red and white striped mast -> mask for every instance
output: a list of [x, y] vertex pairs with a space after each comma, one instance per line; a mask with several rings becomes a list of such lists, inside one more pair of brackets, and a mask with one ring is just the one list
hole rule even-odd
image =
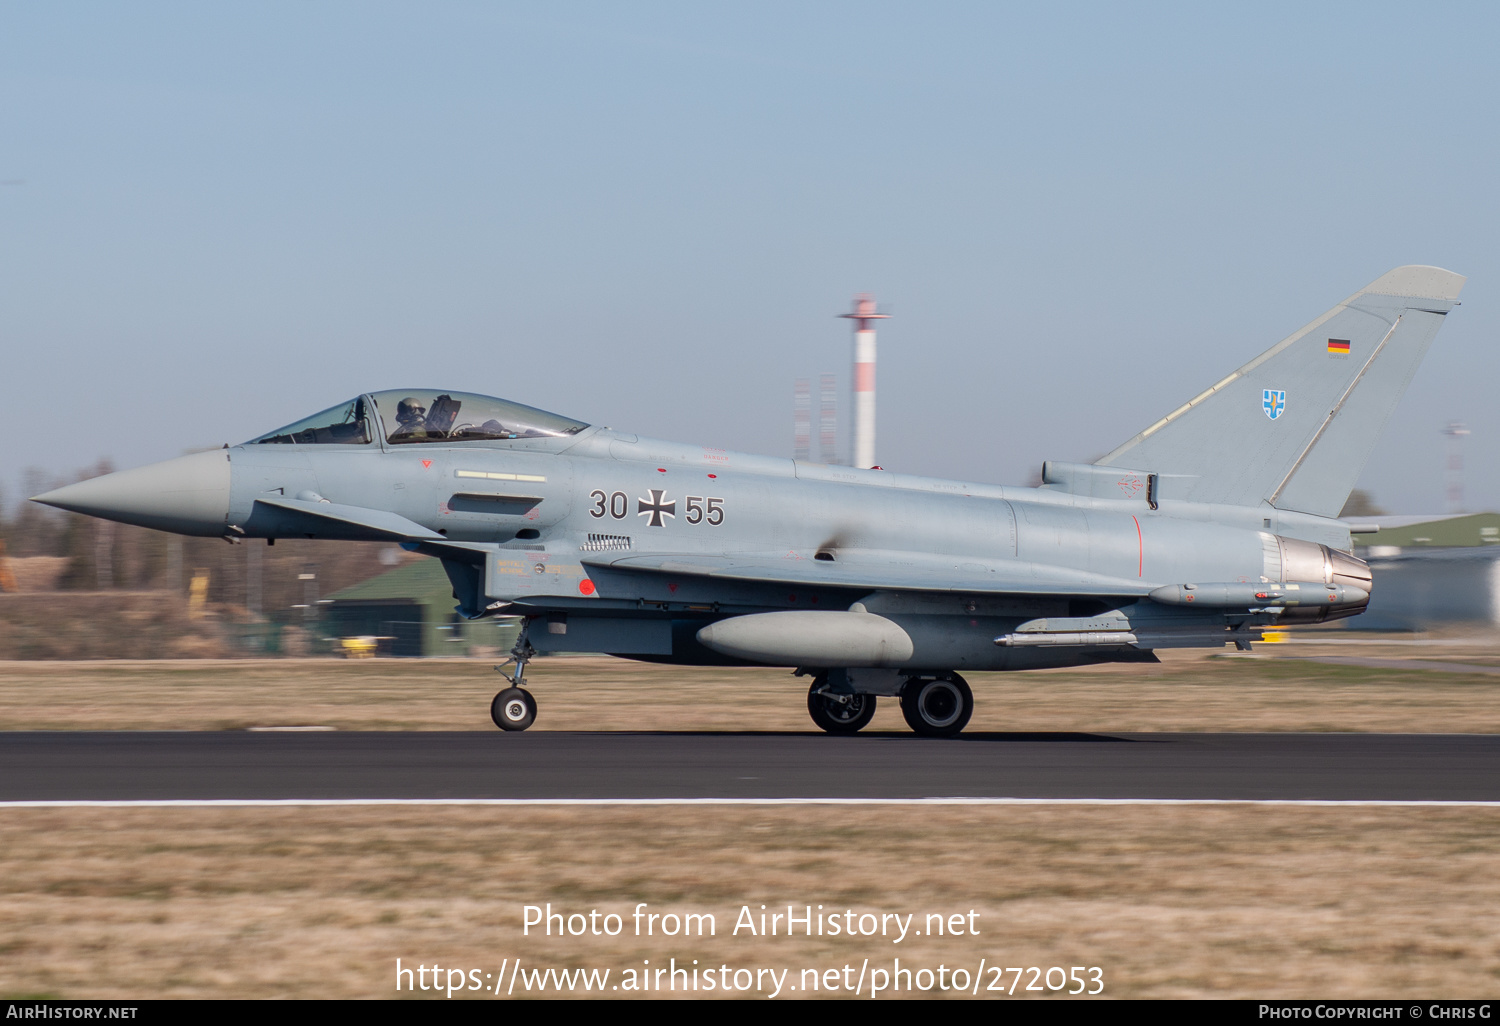
[[889, 315], [877, 313], [875, 301], [870, 293], [860, 293], [855, 299], [853, 312], [839, 315], [854, 321], [853, 433], [853, 466], [866, 469], [875, 467], [875, 398], [876, 334], [872, 322], [881, 319], [888, 319]]

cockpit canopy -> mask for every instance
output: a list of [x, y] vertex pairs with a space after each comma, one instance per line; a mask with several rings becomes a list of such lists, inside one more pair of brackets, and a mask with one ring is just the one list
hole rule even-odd
[[556, 437], [574, 435], [589, 425], [510, 401], [476, 394], [440, 392], [431, 390], [390, 390], [371, 395], [384, 423], [387, 441], [394, 444]]
[[384, 391], [362, 396], [251, 440], [248, 444], [367, 444], [375, 440], [377, 422], [383, 425], [387, 444], [439, 444], [571, 436], [586, 428], [587, 424], [506, 400], [476, 394], [414, 389]]

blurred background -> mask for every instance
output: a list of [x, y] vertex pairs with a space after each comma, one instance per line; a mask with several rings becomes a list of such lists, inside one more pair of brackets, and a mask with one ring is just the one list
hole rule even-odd
[[[879, 462], [904, 472], [1024, 485], [1045, 459], [1092, 460], [1395, 265], [1432, 262], [1470, 276], [1462, 299], [1376, 448], [1351, 515], [1404, 517], [1402, 529], [1440, 515], [1500, 508], [1496, 271], [1500, 8], [1483, 4], [1187, 5], [526, 3], [1, 3], [0, 11], [0, 363], [7, 427], [0, 436], [0, 590], [28, 600], [0, 604], [0, 656], [309, 652], [345, 634], [380, 637], [381, 651], [489, 651], [505, 638], [464, 634], [428, 596], [431, 574], [388, 546], [233, 547], [81, 521], [22, 501], [54, 484], [249, 438], [370, 389], [429, 386], [492, 394], [648, 435], [788, 456], [794, 451], [794, 381], [835, 374], [842, 447], [847, 430], [850, 297], [868, 290], [881, 302]], [[1392, 565], [1425, 548], [1462, 548], [1487, 618], [1496, 617], [1484, 521], [1454, 546], [1422, 527], [1382, 547]]]

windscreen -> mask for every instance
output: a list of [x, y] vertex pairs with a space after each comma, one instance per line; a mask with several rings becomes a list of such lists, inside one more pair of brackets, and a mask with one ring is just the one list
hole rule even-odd
[[366, 444], [372, 441], [372, 434], [363, 396], [324, 411], [251, 440], [244, 444]]
[[388, 390], [374, 394], [373, 398], [384, 423], [388, 441], [393, 444], [436, 443], [572, 436], [587, 427], [584, 423], [509, 401], [477, 394], [420, 390]]

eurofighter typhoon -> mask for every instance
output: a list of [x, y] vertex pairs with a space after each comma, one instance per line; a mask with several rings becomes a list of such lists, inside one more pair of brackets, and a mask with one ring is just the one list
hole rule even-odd
[[952, 736], [966, 726], [975, 701], [961, 672], [1155, 660], [1163, 648], [1249, 646], [1267, 629], [1322, 622], [1362, 613], [1371, 595], [1371, 570], [1351, 553], [1350, 528], [1337, 517], [1381, 431], [1466, 280], [1437, 267], [1404, 266], [1383, 276], [1090, 464], [1046, 462], [1040, 487], [1002, 487], [767, 457], [642, 438], [482, 395], [415, 387], [367, 394], [241, 444], [79, 482], [35, 498], [62, 509], [165, 531], [234, 540], [309, 538], [392, 542], [442, 560], [463, 617], [520, 616], [524, 625], [490, 711], [499, 728], [524, 731], [538, 712], [523, 675], [533, 657], [560, 652], [601, 652], [662, 663], [787, 667], [811, 681], [806, 700], [814, 723], [830, 733], [854, 733], [870, 721], [879, 698], [897, 699], [908, 725], [920, 735]]

